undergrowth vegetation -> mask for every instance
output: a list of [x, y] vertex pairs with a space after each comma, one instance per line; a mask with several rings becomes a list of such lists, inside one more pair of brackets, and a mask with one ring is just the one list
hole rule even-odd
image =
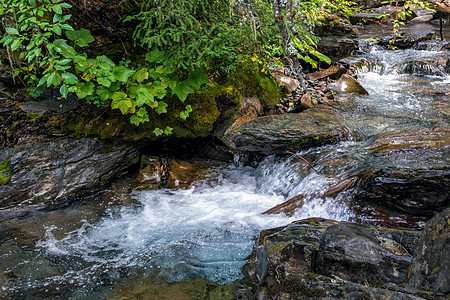
[[[299, 59], [316, 67], [319, 60], [330, 64], [330, 59], [316, 50], [317, 38], [312, 34], [314, 26], [320, 23], [330, 12], [339, 12], [345, 15], [351, 14], [353, 3], [347, 0], [314, 0], [310, 1], [288, 0], [184, 0], [174, 1], [152, 0], [125, 0], [120, 2], [123, 24], [130, 27], [132, 34], [127, 43], [135, 46], [131, 54], [123, 55], [120, 61], [106, 55], [108, 48], [94, 54], [88, 50], [94, 39], [89, 30], [71, 25], [73, 7], [62, 0], [0, 0], [0, 8], [2, 36], [0, 42], [7, 51], [7, 61], [1, 61], [13, 68], [15, 80], [27, 88], [31, 97], [37, 97], [44, 88], [58, 88], [64, 98], [71, 93], [97, 106], [108, 105], [130, 116], [130, 123], [136, 125], [149, 121], [149, 113], [151, 109], [158, 114], [166, 114], [175, 100], [184, 103], [187, 97], [234, 75], [239, 65], [261, 60], [265, 66], [268, 62], [281, 64], [281, 61], [289, 63], [294, 59]], [[185, 121], [194, 107], [186, 104], [177, 117]], [[154, 129], [155, 135], [170, 134], [173, 129], [169, 126]], [[274, 104], [267, 100], [267, 107]], [[263, 67], [259, 72], [266, 72]]]

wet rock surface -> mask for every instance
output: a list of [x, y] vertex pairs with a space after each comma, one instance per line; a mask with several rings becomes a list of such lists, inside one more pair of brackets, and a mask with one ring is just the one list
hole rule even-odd
[[425, 227], [421, 241], [417, 244], [416, 253], [413, 261], [413, 265], [411, 275], [408, 286], [413, 288], [436, 291], [449, 295], [450, 291], [450, 268], [448, 262], [450, 255], [450, 210], [449, 208], [432, 218]]
[[408, 273], [413, 263], [413, 255], [418, 255], [412, 250], [420, 239], [420, 232], [416, 231], [389, 229], [317, 218], [296, 221], [285, 227], [268, 230], [261, 232], [257, 252], [257, 273], [260, 281], [256, 299], [315, 299], [324, 297], [328, 299], [358, 299], [362, 297], [370, 299], [419, 299], [445, 296], [437, 290], [424, 291], [404, 286], [408, 281]]
[[[445, 128], [436, 128], [432, 129], [409, 130], [384, 134], [380, 135], [368, 148], [385, 157], [384, 163], [359, 174], [361, 181], [354, 199], [364, 202], [391, 208], [409, 214], [431, 216], [447, 207], [450, 202], [450, 171], [446, 163], [449, 159], [448, 150], [450, 143], [449, 129]], [[396, 159], [402, 159], [404, 163], [389, 163]], [[422, 164], [414, 162], [423, 162]]]
[[321, 26], [315, 27], [314, 32], [320, 39], [317, 49], [320, 53], [324, 54], [330, 58], [334, 63], [340, 59], [348, 56], [358, 49], [358, 45], [359, 43], [356, 30], [348, 20], [342, 19], [334, 15], [328, 16]]
[[8, 148], [0, 150], [0, 160], [7, 163], [6, 172], [10, 173], [10, 180], [4, 185], [0, 186], [0, 206], [4, 208], [23, 208], [31, 205], [40, 207], [57, 203], [80, 193], [88, 191], [105, 183], [130, 165], [139, 153], [138, 148], [134, 146], [122, 145], [106, 147], [96, 140], [86, 138], [77, 140], [64, 139], [51, 142], [34, 144], [15, 148]]
[[310, 109], [298, 114], [289, 114], [265, 116], [246, 123], [224, 136], [224, 138], [229, 144], [231, 148], [244, 151], [259, 152], [268, 155], [278, 153], [283, 153], [287, 150], [296, 150], [308, 148], [336, 142], [345, 139], [348, 133], [346, 128], [340, 127], [339, 117], [340, 119], [339, 110], [329, 106], [324, 106], [319, 108]]

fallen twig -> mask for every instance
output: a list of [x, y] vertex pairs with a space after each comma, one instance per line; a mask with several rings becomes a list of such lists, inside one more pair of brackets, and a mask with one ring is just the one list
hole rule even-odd
[[324, 177], [318, 170], [313, 167], [311, 163], [309, 163], [306, 159], [299, 155], [289, 151], [285, 151], [288, 153], [294, 155], [298, 157], [304, 161], [318, 174], [323, 177]]

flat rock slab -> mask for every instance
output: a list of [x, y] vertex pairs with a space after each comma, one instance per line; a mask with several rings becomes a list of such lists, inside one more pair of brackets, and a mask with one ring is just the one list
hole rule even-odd
[[267, 155], [284, 153], [287, 151], [294, 151], [337, 142], [341, 140], [345, 140], [348, 136], [348, 128], [341, 126], [343, 116], [340, 115], [338, 110], [328, 106], [308, 110], [298, 114], [286, 114], [261, 117], [246, 123], [224, 136], [223, 139], [232, 149], [244, 151], [258, 152]]
[[42, 207], [57, 204], [64, 200], [97, 187], [105, 183], [127, 167], [140, 153], [136, 146], [122, 145], [105, 147], [99, 142], [93, 139], [86, 138], [77, 140], [65, 139], [52, 142], [39, 143], [15, 148], [0, 149], [0, 161], [4, 165], [2, 175], [8, 174], [10, 178], [6, 184], [0, 186], [0, 208], [17, 210], [21, 208]]

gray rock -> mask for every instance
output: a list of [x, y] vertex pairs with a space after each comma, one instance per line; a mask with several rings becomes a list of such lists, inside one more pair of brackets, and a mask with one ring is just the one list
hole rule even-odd
[[[295, 221], [286, 227], [272, 229], [261, 232], [257, 250], [256, 270], [259, 281], [259, 287], [255, 299], [424, 299], [420, 297], [442, 296], [443, 295], [404, 287], [412, 260], [412, 256], [406, 249], [410, 248], [410, 243], [417, 243], [419, 236], [416, 231], [388, 229], [383, 228], [316, 218]], [[406, 237], [407, 242], [404, 244], [402, 237]]]
[[359, 46], [359, 41], [357, 35], [356, 29], [352, 26], [348, 20], [342, 19], [334, 15], [331, 15], [324, 21], [322, 25], [315, 28], [314, 32], [320, 39], [317, 45], [317, 49], [320, 53], [324, 54], [330, 58], [332, 62], [336, 62], [343, 58], [350, 56]]
[[449, 208], [432, 218], [424, 229], [422, 238], [416, 249], [416, 255], [414, 258], [410, 281], [408, 283], [409, 287], [434, 291], [444, 293], [448, 295], [450, 292], [450, 267], [449, 263], [450, 253], [450, 210]]
[[285, 153], [286, 150], [294, 151], [336, 142], [347, 138], [348, 133], [348, 129], [339, 125], [342, 124], [341, 116], [337, 110], [329, 106], [327, 107], [309, 109], [299, 114], [294, 114], [272, 115], [258, 118], [248, 122], [236, 129], [229, 132], [223, 138], [232, 149], [237, 150], [257, 152], [268, 155], [278, 153]]
[[22, 110], [28, 113], [32, 113], [43, 114], [48, 111], [52, 111], [60, 113], [64, 113], [72, 110], [78, 107], [77, 101], [73, 99], [72, 100], [66, 99], [46, 99], [39, 102], [31, 101], [24, 103], [21, 107]]
[[39, 207], [55, 204], [74, 196], [88, 191], [106, 182], [130, 165], [131, 161], [139, 155], [139, 151], [136, 146], [122, 145], [117, 146], [111, 145], [108, 150], [99, 142], [93, 139], [83, 138], [85, 139], [73, 140], [65, 139], [52, 142], [40, 143], [9, 149], [0, 149], [0, 158], [9, 165], [8, 171], [12, 174], [10, 181], [4, 185], [0, 186], [0, 207], [15, 209], [32, 205]]

